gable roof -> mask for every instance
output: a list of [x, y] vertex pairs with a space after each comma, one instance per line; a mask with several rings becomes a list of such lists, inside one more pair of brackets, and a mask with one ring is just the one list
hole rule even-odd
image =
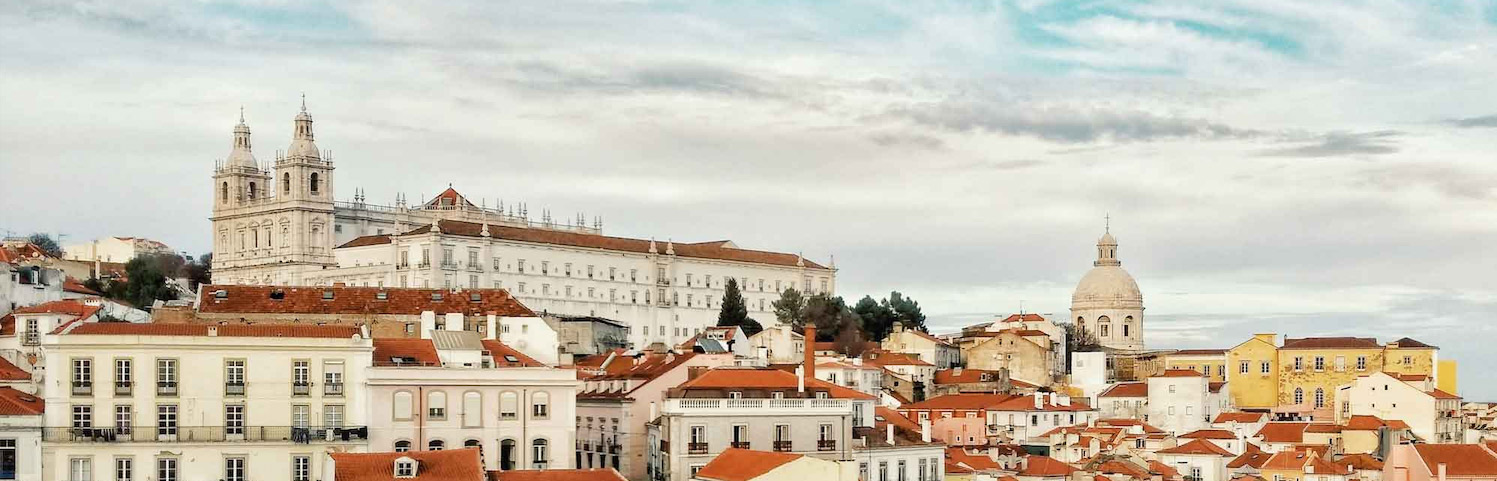
[[1339, 348], [1382, 348], [1375, 338], [1341, 337], [1310, 337], [1308, 338], [1286, 338], [1283, 346], [1279, 349], [1316, 349]]
[[1219, 429], [1202, 429], [1183, 434], [1179, 436], [1180, 438], [1195, 439], [1217, 439], [1230, 440], [1237, 439], [1236, 435], [1230, 431]]
[[996, 470], [1002, 468], [999, 464], [984, 454], [970, 454], [962, 446], [952, 446], [945, 449], [945, 457], [949, 462], [959, 464], [969, 469], [976, 470]]
[[723, 451], [699, 470], [696, 477], [720, 481], [748, 481], [767, 473], [779, 467], [802, 458], [804, 455], [775, 452], [759, 451], [737, 448], [730, 448]]
[[1429, 469], [1431, 474], [1435, 473], [1439, 464], [1446, 464], [1447, 476], [1473, 477], [1478, 476], [1488, 477], [1497, 475], [1497, 455], [1490, 451], [1480, 444], [1415, 444], [1413, 447]]
[[[304, 286], [206, 285], [201, 287], [197, 307], [200, 312], [215, 313], [349, 314], [382, 314], [417, 315], [425, 311], [479, 315], [492, 314], [508, 317], [536, 317], [535, 313], [503, 289], [440, 289], [338, 286]], [[223, 297], [218, 297], [217, 292], [223, 292]], [[330, 291], [332, 299], [325, 298]], [[380, 292], [386, 298], [380, 299]]]
[[[496, 339], [482, 339], [481, 344], [485, 350], [489, 351], [493, 359], [493, 365], [497, 367], [547, 367], [547, 365], [500, 341]], [[513, 357], [516, 361], [510, 361], [509, 357]]]
[[1177, 350], [1169, 355], [1192, 356], [1214, 356], [1225, 355], [1228, 349], [1183, 349], [1181, 350]]
[[1124, 382], [1115, 384], [1097, 396], [1100, 397], [1147, 397], [1148, 393], [1148, 385], [1144, 382]]
[[77, 318], [86, 318], [91, 317], [103, 308], [99, 305], [89, 305], [74, 299], [63, 299], [21, 308], [11, 311], [11, 315], [34, 314], [63, 314], [73, 316]]
[[1039, 314], [1027, 313], [1025, 314], [1012, 314], [999, 322], [1041, 322], [1047, 320]]
[[945, 384], [972, 383], [985, 382], [982, 381], [984, 374], [989, 376], [989, 382], [995, 382], [998, 378], [998, 371], [994, 370], [986, 370], [961, 368], [963, 369], [945, 369], [936, 371], [933, 380], [934, 384], [940, 385]]
[[1230, 457], [1232, 453], [1212, 442], [1202, 439], [1195, 439], [1187, 443], [1175, 447], [1159, 450], [1156, 454], [1202, 455], [1210, 455]]
[[349, 338], [362, 335], [359, 326], [280, 324], [231, 325], [164, 324], [144, 323], [100, 322], [75, 324], [61, 333], [67, 335], [130, 335], [153, 336], [210, 336], [210, 329], [216, 329], [216, 337], [339, 338]]
[[373, 339], [373, 365], [378, 366], [398, 366], [402, 365], [417, 366], [440, 366], [441, 362], [437, 350], [429, 339], [381, 338]]
[[45, 410], [45, 402], [37, 396], [23, 392], [8, 386], [0, 387], [0, 416], [19, 416], [42, 415]]
[[1404, 337], [1394, 341], [1400, 349], [1407, 348], [1421, 348], [1438, 349], [1438, 347], [1412, 339], [1408, 337]]
[[905, 403], [900, 406], [900, 410], [932, 410], [955, 409], [973, 410], [984, 409], [997, 405], [1014, 397], [1008, 394], [966, 393], [957, 393], [938, 396], [914, 403]]
[[1204, 375], [1198, 371], [1187, 369], [1166, 369], [1164, 372], [1151, 377], [1204, 377]]
[[1262, 437], [1264, 442], [1285, 443], [1299, 443], [1303, 442], [1303, 434], [1309, 423], [1303, 422], [1271, 422], [1264, 425], [1259, 432], [1255, 434], [1255, 437]]
[[1369, 415], [1352, 415], [1347, 420], [1344, 426], [1344, 430], [1376, 430], [1387, 425], [1383, 420], [1375, 416]]
[[[800, 381], [800, 376], [782, 370], [766, 368], [717, 368], [708, 370], [676, 387], [683, 390], [700, 389], [729, 389], [733, 388], [754, 389], [798, 389]], [[845, 399], [875, 400], [872, 395], [813, 378], [807, 378], [804, 383], [807, 390], [825, 390], [830, 398]]]
[[[506, 240], [648, 254], [652, 244], [656, 244], [656, 251], [662, 255], [666, 252], [667, 244], [644, 239], [625, 238], [556, 230], [537, 229], [489, 224], [488, 229], [492, 238]], [[786, 266], [803, 266], [813, 269], [828, 269], [826, 267], [795, 254], [750, 250], [733, 247], [727, 242], [716, 241], [701, 243], [670, 243], [675, 256]], [[440, 220], [438, 225], [442, 234], [472, 237], [479, 237], [484, 227], [478, 223], [450, 220]], [[425, 224], [401, 235], [425, 234], [430, 232], [431, 224]]]
[[1264, 452], [1256, 444], [1246, 443], [1246, 447], [1243, 453], [1235, 458], [1227, 464], [1227, 468], [1238, 468], [1246, 466], [1257, 469], [1261, 468], [1274, 454]]
[[3, 357], [0, 357], [0, 381], [22, 381], [32, 379], [32, 375]]
[[1384, 463], [1370, 454], [1361, 453], [1355, 454], [1345, 454], [1332, 462], [1349, 470], [1365, 470], [1380, 471], [1383, 469]]
[[940, 346], [952, 346], [950, 343], [926, 332], [915, 329], [906, 329], [904, 332], [913, 334], [917, 336], [931, 341]]
[[1073, 472], [1078, 471], [1078, 469], [1070, 465], [1050, 457], [1041, 455], [1031, 455], [1026, 457], [1024, 468], [1018, 474], [1024, 476], [1035, 476], [1039, 477], [1060, 476], [1068, 476]]
[[[334, 480], [343, 481], [483, 481], [488, 477], [481, 464], [478, 449], [449, 449], [436, 451], [424, 451], [364, 453], [335, 452], [328, 454], [334, 462]], [[394, 468], [396, 460], [405, 456], [418, 462], [417, 475], [413, 478], [394, 478]]]

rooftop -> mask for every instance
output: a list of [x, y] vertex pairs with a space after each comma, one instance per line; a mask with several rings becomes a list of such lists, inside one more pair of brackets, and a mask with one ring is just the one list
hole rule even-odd
[[1264, 442], [1283, 443], [1298, 443], [1303, 442], [1303, 435], [1309, 423], [1303, 422], [1271, 422], [1264, 425], [1254, 437], [1262, 437]]
[[1148, 385], [1144, 382], [1126, 382], [1114, 384], [1097, 396], [1100, 397], [1127, 397], [1131, 398], [1140, 397], [1147, 397], [1148, 393]]
[[102, 322], [75, 324], [64, 332], [65, 335], [128, 335], [151, 336], [201, 336], [234, 337], [317, 338], [349, 338], [361, 336], [361, 329], [357, 326], [328, 326], [280, 324], [228, 325], [216, 326], [208, 325]]
[[1195, 439], [1191, 441], [1175, 447], [1159, 450], [1157, 454], [1199, 455], [1213, 455], [1218, 456], [1231, 457], [1232, 453], [1212, 442], [1202, 439]]
[[736, 448], [730, 448], [725, 450], [699, 470], [696, 477], [704, 479], [719, 481], [748, 481], [793, 461], [800, 459], [804, 455], [775, 452], [758, 451]]
[[509, 317], [535, 317], [536, 314], [513, 297], [505, 289], [466, 289], [460, 290], [440, 289], [338, 286], [310, 287], [236, 285], [203, 285], [200, 290], [197, 308], [202, 313], [273, 313], [296, 314], [376, 314], [417, 315], [425, 311], [476, 315], [491, 314]]
[[[329, 454], [335, 464], [334, 478], [339, 481], [485, 481], [488, 474], [483, 470], [478, 450], [472, 449], [450, 449], [435, 451], [424, 451], [365, 453], [334, 452]], [[394, 468], [397, 460], [402, 458], [414, 459], [418, 464], [415, 478], [396, 478]]]
[[[766, 368], [717, 368], [708, 370], [678, 386], [676, 390], [686, 391], [702, 389], [718, 390], [723, 389], [755, 389], [778, 390], [795, 390], [799, 388], [801, 378], [795, 374], [776, 369]], [[829, 397], [836, 399], [849, 399], [874, 400], [874, 396], [817, 379], [805, 379], [805, 388], [809, 391], [826, 391]]]
[[1436, 467], [1440, 464], [1446, 464], [1448, 476], [1472, 477], [1476, 476], [1489, 477], [1497, 475], [1497, 455], [1490, 451], [1480, 444], [1415, 444], [1414, 448], [1432, 474], [1436, 472]]
[[490, 471], [488, 479], [492, 481], [628, 481], [621, 474], [610, 468], [601, 469], [562, 469]]
[[0, 416], [19, 416], [42, 415], [45, 409], [45, 402], [37, 396], [20, 391], [11, 387], [0, 387]]
[[1286, 338], [1283, 345], [1280, 349], [1332, 349], [1365, 348], [1377, 349], [1382, 347], [1375, 338], [1341, 337], [1312, 337], [1308, 338]]

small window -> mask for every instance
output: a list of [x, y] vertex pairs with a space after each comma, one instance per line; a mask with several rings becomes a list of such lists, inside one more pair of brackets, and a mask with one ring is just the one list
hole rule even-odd
[[433, 451], [439, 451], [443, 450], [445, 446], [445, 442], [441, 440], [433, 440], [428, 443], [428, 450]]
[[214, 291], [214, 297], [218, 299], [227, 299], [228, 295], [227, 291], [222, 289]]
[[[395, 468], [395, 477], [402, 478], [415, 478], [417, 470], [415, 461], [410, 459], [400, 459], [396, 461]], [[440, 443], [440, 441], [433, 441], [433, 443]]]
[[322, 300], [329, 300], [334, 299], [334, 290], [324, 290], [322, 294]]
[[443, 299], [443, 294], [440, 292], [433, 292], [431, 295], [431, 300], [434, 301], [442, 301]]
[[482, 298], [480, 294], [476, 292], [472, 293], [470, 293], [469, 298], [470, 302], [481, 302]]
[[375, 296], [376, 300], [387, 300], [388, 298], [388, 293], [384, 291], [378, 291]]

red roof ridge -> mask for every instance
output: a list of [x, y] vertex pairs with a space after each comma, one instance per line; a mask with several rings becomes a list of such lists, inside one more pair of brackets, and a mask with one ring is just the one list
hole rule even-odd
[[722, 452], [698, 471], [697, 477], [722, 481], [747, 481], [769, 472], [781, 466], [797, 460], [805, 456], [799, 454], [759, 451], [737, 448], [729, 448]]

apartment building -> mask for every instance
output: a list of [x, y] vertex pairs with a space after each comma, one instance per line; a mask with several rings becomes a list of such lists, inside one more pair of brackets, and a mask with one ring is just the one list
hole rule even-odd
[[932, 335], [922, 331], [907, 328], [901, 323], [895, 323], [893, 330], [881, 343], [881, 348], [888, 351], [911, 354], [916, 356], [920, 359], [935, 365], [939, 369], [947, 369], [961, 364], [961, 350], [956, 346]]
[[1276, 343], [1277, 335], [1270, 333], [1259, 334], [1227, 351], [1227, 378], [1231, 386], [1232, 404], [1242, 409], [1267, 409], [1281, 416], [1315, 420], [1331, 420], [1335, 414], [1335, 393], [1338, 388], [1359, 378], [1378, 372], [1389, 372], [1406, 376], [1428, 376], [1437, 384], [1438, 348], [1409, 338], [1402, 338], [1382, 345], [1374, 338], [1350, 337], [1285, 338], [1281, 346]]
[[1153, 425], [1175, 434], [1181, 434], [1201, 429], [1207, 426], [1212, 417], [1217, 413], [1218, 407], [1211, 395], [1209, 379], [1198, 370], [1168, 369], [1161, 374], [1149, 377], [1146, 382], [1148, 387], [1147, 415], [1146, 420]]
[[1407, 423], [1413, 434], [1426, 443], [1445, 444], [1462, 442], [1464, 430], [1460, 408], [1460, 397], [1434, 388], [1434, 382], [1427, 377], [1418, 375], [1395, 375], [1384, 372], [1377, 372], [1357, 379], [1338, 388], [1336, 392], [1337, 419], [1347, 419], [1359, 415], [1374, 416], [1379, 419], [1398, 420]]
[[35, 395], [8, 387], [0, 387], [0, 480], [13, 480], [42, 479], [42, 434], [44, 402]]
[[1226, 382], [1227, 349], [1188, 349], [1186, 350], [1178, 350], [1165, 355], [1165, 369], [1198, 371], [1214, 382]]
[[43, 352], [56, 374], [47, 377], [42, 393], [46, 403], [43, 432], [43, 480], [146, 479], [157, 481], [279, 479], [310, 481], [328, 451], [363, 451], [366, 447], [368, 402], [363, 390], [374, 347], [366, 329], [350, 326], [272, 325], [234, 325], [216, 326], [113, 323], [72, 323], [42, 339]]

